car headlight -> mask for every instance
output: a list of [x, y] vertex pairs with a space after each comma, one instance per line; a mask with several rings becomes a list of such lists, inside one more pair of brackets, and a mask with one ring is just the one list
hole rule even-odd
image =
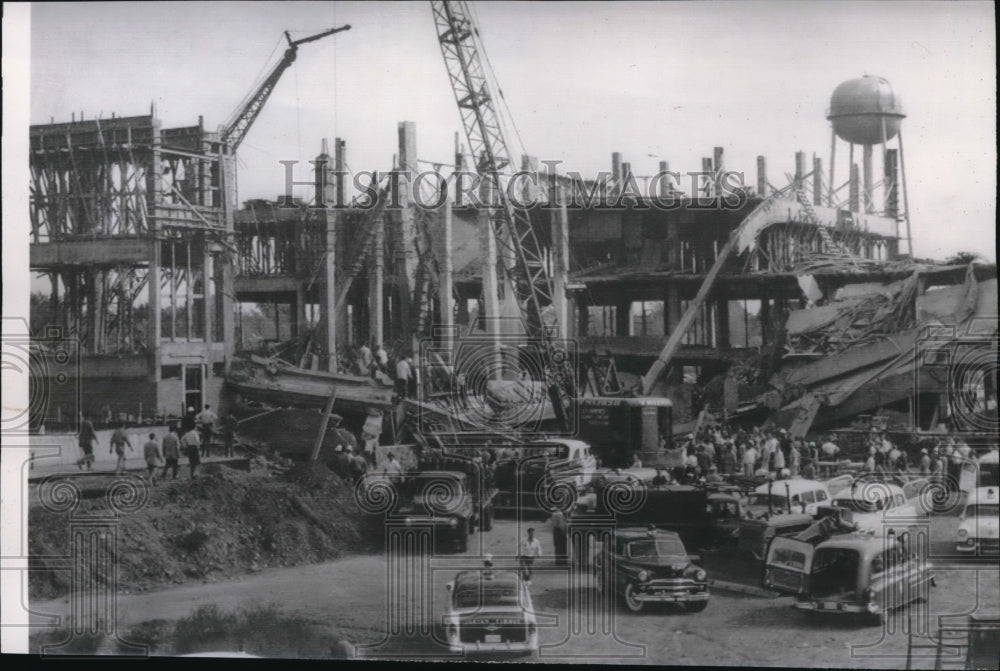
[[702, 569], [698, 569], [695, 574], [695, 579], [700, 582], [705, 580], [707, 576], [706, 572]]
[[646, 582], [649, 578], [649, 572], [645, 570], [640, 570], [638, 574], [638, 580], [641, 582]]
[[958, 532], [958, 536], [961, 540], [962, 539], [969, 535], [968, 534], [968, 530], [963, 528], [960, 528]]
[[450, 527], [454, 528], [458, 526], [458, 520], [454, 518], [450, 518], [448, 523]]

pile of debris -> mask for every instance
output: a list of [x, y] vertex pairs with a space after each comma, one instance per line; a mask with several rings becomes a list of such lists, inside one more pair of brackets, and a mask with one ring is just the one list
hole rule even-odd
[[[100, 582], [111, 580], [110, 569], [116, 569], [119, 591], [128, 592], [192, 580], [212, 581], [271, 567], [326, 561], [350, 553], [377, 549], [381, 532], [357, 506], [353, 488], [324, 466], [298, 465], [280, 476], [271, 475], [270, 463], [262, 470], [248, 473], [209, 463], [195, 480], [183, 479], [163, 482], [152, 488], [148, 502], [140, 511], [122, 516], [117, 527], [117, 542], [112, 559], [103, 566], [92, 566], [93, 578]], [[45, 599], [64, 595], [70, 590], [70, 571], [47, 567], [48, 559], [68, 556], [72, 524], [67, 514], [34, 507], [29, 512], [29, 545], [32, 561], [29, 582], [31, 599]], [[82, 499], [77, 516], [107, 513], [104, 498]]]

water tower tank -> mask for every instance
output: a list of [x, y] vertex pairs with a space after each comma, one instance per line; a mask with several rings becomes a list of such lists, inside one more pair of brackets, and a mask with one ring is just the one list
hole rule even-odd
[[[905, 116], [899, 96], [895, 94], [889, 82], [882, 77], [867, 75], [840, 83], [831, 97], [830, 109], [827, 118], [832, 122], [834, 131], [841, 139], [854, 144], [873, 145], [892, 139], [899, 132], [901, 121]], [[883, 138], [883, 120], [885, 129]]]

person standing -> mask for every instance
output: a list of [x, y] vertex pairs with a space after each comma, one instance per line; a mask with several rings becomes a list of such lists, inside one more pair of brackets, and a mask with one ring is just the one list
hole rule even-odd
[[211, 410], [210, 404], [205, 404], [204, 409], [197, 417], [197, 422], [201, 428], [201, 436], [202, 440], [201, 457], [209, 457], [211, 450], [211, 442], [214, 435], [215, 424], [218, 418], [215, 412]]
[[222, 436], [224, 443], [224, 453], [225, 457], [230, 458], [234, 456], [234, 449], [235, 433], [238, 422], [231, 410], [221, 421], [220, 426]]
[[387, 455], [387, 460], [383, 468], [383, 473], [392, 483], [398, 483], [402, 476], [402, 470], [399, 462], [397, 462], [393, 453], [389, 452]]
[[182, 448], [189, 461], [190, 475], [192, 480], [196, 478], [196, 472], [197, 468], [200, 464], [200, 457], [201, 437], [196, 429], [192, 428], [181, 438]]
[[162, 440], [162, 453], [164, 460], [163, 470], [161, 474], [161, 478], [165, 478], [169, 468], [172, 472], [172, 479], [176, 480], [179, 466], [180, 450], [180, 439], [177, 433], [177, 425], [171, 424], [168, 429], [167, 433]]
[[552, 514], [550, 521], [552, 528], [553, 544], [556, 565], [563, 566], [567, 564], [567, 523], [565, 515], [562, 510], [557, 508]]
[[92, 469], [92, 466], [95, 460], [93, 451], [95, 443], [99, 442], [95, 429], [87, 414], [81, 415], [81, 423], [78, 438], [78, 444], [84, 455], [75, 463], [82, 471], [85, 464], [88, 471]]
[[927, 448], [921, 448], [920, 471], [920, 475], [925, 477], [930, 475], [931, 471], [931, 460]]
[[371, 369], [374, 359], [372, 351], [365, 342], [359, 348], [359, 374], [366, 377], [371, 374]]
[[789, 454], [790, 468], [790, 474], [792, 478], [798, 478], [801, 466], [801, 451], [802, 446], [800, 441], [796, 441], [792, 446]]
[[522, 573], [522, 577], [529, 586], [531, 585], [532, 570], [535, 560], [543, 555], [543, 551], [540, 543], [534, 535], [534, 528], [527, 529], [527, 537], [522, 546], [520, 557], [520, 564]]
[[181, 433], [184, 434], [196, 428], [197, 422], [197, 418], [195, 410], [193, 406], [188, 406], [185, 414], [182, 419], [181, 426]]
[[755, 466], [757, 459], [757, 451], [751, 442], [745, 452], [743, 459], [743, 472], [745, 477], [753, 477]]
[[134, 452], [134, 449], [130, 442], [125, 430], [128, 425], [123, 422], [120, 427], [115, 430], [112, 435], [110, 441], [111, 448], [108, 452], [117, 454], [116, 475], [124, 474], [126, 465], [125, 446], [127, 445], [130, 451]]
[[786, 465], [784, 452], [782, 446], [779, 444], [775, 449], [773, 454], [774, 468], [774, 472], [780, 475], [780, 473], [785, 469]]
[[384, 374], [388, 374], [388, 368], [389, 362], [388, 355], [382, 343], [379, 343], [374, 353], [374, 357], [377, 369], [381, 371]]
[[407, 398], [412, 372], [410, 365], [410, 357], [404, 357], [397, 362], [396, 370], [395, 393], [402, 399]]
[[143, 455], [146, 463], [148, 476], [152, 485], [156, 485], [155, 471], [157, 467], [163, 460], [160, 451], [160, 447], [156, 440], [155, 433], [149, 433], [149, 440], [143, 445]]

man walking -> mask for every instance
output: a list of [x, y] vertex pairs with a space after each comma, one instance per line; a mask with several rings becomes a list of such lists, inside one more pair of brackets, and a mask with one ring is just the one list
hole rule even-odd
[[84, 455], [75, 463], [82, 471], [85, 464], [88, 471], [91, 470], [95, 459], [93, 452], [95, 442], [99, 442], [93, 425], [86, 414], [81, 415], [81, 422], [78, 440], [78, 444]]
[[111, 448], [108, 453], [117, 453], [116, 475], [124, 474], [126, 465], [125, 450], [126, 444], [130, 451], [135, 451], [129, 440], [125, 430], [127, 426], [125, 422], [113, 432], [110, 440]]
[[155, 471], [157, 467], [163, 460], [161, 456], [160, 449], [155, 437], [155, 433], [149, 433], [149, 440], [143, 445], [143, 454], [147, 467], [148, 476], [152, 485], [156, 485]]
[[162, 453], [164, 460], [163, 470], [160, 478], [165, 478], [169, 468], [172, 472], [172, 479], [176, 480], [179, 466], [180, 451], [179, 447], [180, 443], [180, 439], [177, 433], [177, 425], [171, 424], [168, 429], [167, 433], [162, 440]]
[[200, 462], [200, 457], [199, 453], [201, 442], [201, 438], [196, 429], [191, 429], [180, 439], [185, 453], [189, 460], [190, 474], [192, 480], [196, 478], [196, 470]]
[[209, 404], [204, 404], [204, 410], [197, 416], [197, 421], [200, 425], [201, 429], [202, 448], [201, 457], [209, 457], [211, 450], [211, 441], [214, 434], [215, 423], [218, 419], [217, 415], [211, 409]]
[[527, 529], [527, 537], [521, 548], [520, 563], [523, 579], [530, 587], [532, 574], [532, 568], [536, 558], [542, 556], [542, 548], [539, 541], [535, 537], [533, 528]]

